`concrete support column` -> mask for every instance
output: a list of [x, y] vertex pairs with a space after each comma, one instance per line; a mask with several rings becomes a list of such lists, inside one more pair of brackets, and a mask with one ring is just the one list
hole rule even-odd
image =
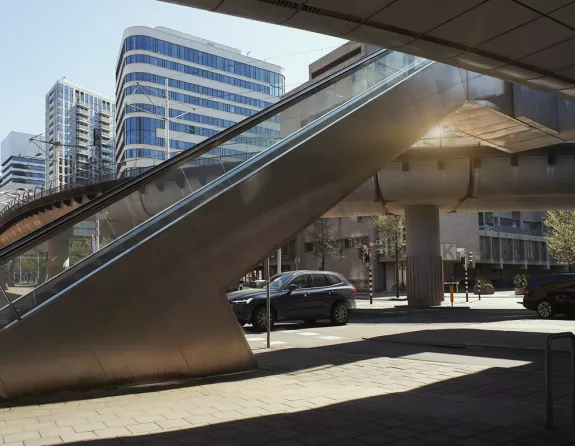
[[47, 249], [47, 260], [43, 271], [40, 272], [41, 275], [39, 283], [43, 283], [46, 281], [59, 274], [69, 267], [69, 249], [70, 239], [72, 235], [72, 231], [64, 231], [63, 233], [59, 234], [47, 241], [46, 245]]
[[407, 243], [406, 247], [407, 259], [407, 293], [409, 306], [422, 307], [439, 305], [443, 298], [443, 273], [440, 246], [439, 211], [438, 206], [426, 205], [407, 207], [405, 211]]

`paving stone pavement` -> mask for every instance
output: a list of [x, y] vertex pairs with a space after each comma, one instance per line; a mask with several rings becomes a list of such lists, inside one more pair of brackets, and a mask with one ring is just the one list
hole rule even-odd
[[291, 348], [258, 353], [260, 371], [217, 378], [108, 389], [92, 392], [69, 393], [42, 399], [31, 399], [0, 408], [0, 433], [3, 445], [34, 446], [65, 443], [97, 446], [131, 444], [151, 446], [190, 445], [266, 445], [291, 446], [314, 445], [352, 446], [357, 445], [425, 445], [445, 444], [463, 446], [482, 445], [560, 445], [575, 444], [575, 425], [569, 421], [567, 379], [563, 376], [557, 376], [557, 429], [547, 431], [544, 426], [544, 400], [542, 372], [531, 367], [501, 369], [485, 366], [439, 363], [342, 352], [328, 349]]

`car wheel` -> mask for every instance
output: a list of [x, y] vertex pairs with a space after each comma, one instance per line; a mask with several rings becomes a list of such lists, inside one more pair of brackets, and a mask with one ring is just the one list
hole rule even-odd
[[537, 305], [537, 310], [536, 310], [539, 316], [540, 317], [546, 319], [553, 317], [555, 312], [551, 303], [547, 300], [541, 300]]
[[304, 323], [308, 325], [312, 325], [316, 323], [317, 319], [306, 319], [305, 318]]
[[340, 326], [342, 325], [346, 325], [348, 321], [349, 316], [349, 312], [347, 306], [342, 302], [336, 302], [333, 306], [331, 312], [330, 319], [332, 324]]
[[[251, 322], [253, 327], [258, 330], [262, 331], [267, 330], [267, 312], [266, 307], [262, 305], [255, 308], [252, 314]], [[274, 322], [274, 315], [273, 310], [270, 319], [270, 328], [273, 328]]]

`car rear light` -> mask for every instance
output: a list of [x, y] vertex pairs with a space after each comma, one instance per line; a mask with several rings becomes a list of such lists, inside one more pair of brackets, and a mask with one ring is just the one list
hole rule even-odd
[[355, 287], [352, 287], [352, 296], [353, 296], [355, 297], [357, 292]]
[[524, 295], [528, 295], [529, 293], [529, 288], [525, 287], [527, 288], [524, 288], [523, 293]]

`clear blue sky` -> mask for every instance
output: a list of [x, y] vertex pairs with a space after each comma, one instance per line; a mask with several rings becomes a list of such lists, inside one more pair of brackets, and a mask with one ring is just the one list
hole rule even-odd
[[0, 67], [0, 141], [12, 130], [30, 133], [44, 132], [45, 95], [58, 78], [65, 77], [87, 88], [111, 97], [115, 96], [115, 66], [123, 31], [130, 26], [165, 26], [237, 48], [255, 58], [266, 59], [285, 68], [287, 90], [307, 79], [307, 68], [310, 63], [344, 42], [340, 39], [198, 10], [153, 0], [33, 0], [8, 1], [0, 0], [0, 53], [2, 57]]

